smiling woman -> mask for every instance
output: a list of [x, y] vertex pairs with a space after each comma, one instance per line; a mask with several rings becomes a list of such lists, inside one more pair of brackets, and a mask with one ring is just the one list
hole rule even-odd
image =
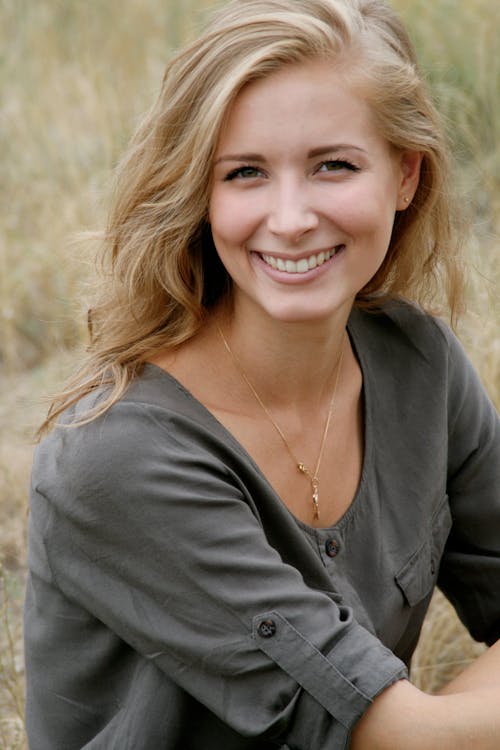
[[[447, 182], [447, 154], [437, 115], [423, 83], [408, 36], [391, 8], [378, 0], [235, 0], [221, 9], [201, 37], [169, 62], [160, 97], [134, 138], [118, 173], [115, 200], [103, 239], [104, 291], [90, 312], [89, 358], [48, 414], [34, 463], [30, 523], [30, 571], [26, 599], [27, 723], [31, 750], [94, 748], [271, 750], [447, 750], [494, 750], [498, 734], [500, 598], [500, 428], [497, 414], [451, 329], [424, 308], [438, 297], [454, 316], [460, 309], [462, 282]], [[473, 636], [492, 647], [439, 696], [426, 695], [407, 682], [407, 671], [435, 584], [445, 591]]]
[[227, 117], [218, 142], [209, 209], [210, 226], [217, 251], [233, 283], [233, 323], [236, 327], [241, 315], [246, 329], [251, 315], [250, 302], [274, 318], [285, 321], [317, 320], [341, 318], [342, 327], [358, 293], [368, 284], [383, 263], [390, 241], [396, 211], [405, 211], [417, 190], [421, 155], [418, 151], [396, 150], [380, 134], [369, 106], [353, 87], [347, 87], [345, 73], [330, 62], [314, 61], [291, 66], [246, 86], [237, 97]]

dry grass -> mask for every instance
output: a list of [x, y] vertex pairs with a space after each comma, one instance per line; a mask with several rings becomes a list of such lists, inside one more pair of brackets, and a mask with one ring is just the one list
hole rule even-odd
[[20, 611], [21, 607], [22, 578], [18, 576], [12, 576], [0, 566], [0, 594], [1, 598], [0, 607], [0, 748], [7, 750], [24, 750], [26, 745], [24, 731], [23, 708], [22, 658], [22, 640]]
[[485, 646], [472, 640], [464, 627], [458, 619], [452, 607], [439, 590], [436, 590], [422, 630], [420, 641], [412, 661], [411, 677], [414, 684], [424, 691], [432, 693], [452, 680], [456, 676], [481, 653], [485, 650]]
[[0, 750], [22, 750], [26, 748], [23, 724], [23, 694], [24, 690], [22, 648], [22, 606], [24, 589], [26, 550], [25, 537], [30, 468], [33, 448], [32, 435], [45, 410], [39, 394], [52, 392], [56, 382], [60, 382], [70, 369], [72, 358], [69, 352], [62, 352], [42, 367], [35, 368], [18, 375], [0, 375], [0, 567]]
[[[0, 749], [21, 750], [25, 747], [21, 720], [23, 684], [20, 617], [25, 564], [25, 530], [32, 429], [43, 413], [39, 395], [51, 392], [70, 366], [82, 337], [84, 280], [93, 273], [87, 251], [67, 241], [72, 232], [101, 225], [108, 176], [138, 117], [154, 97], [166, 57], [179, 40], [189, 34], [194, 12], [209, 4], [201, 0], [125, 0], [119, 3], [103, 3], [98, 0], [0, 0], [0, 153], [0, 333], [0, 555], [3, 560], [0, 595]], [[461, 335], [494, 400], [500, 407], [500, 357], [498, 281], [500, 272], [496, 240], [500, 223], [500, 116], [498, 100], [500, 61], [497, 51], [496, 26], [497, 0], [469, 0], [458, 4], [447, 0], [393, 0], [409, 22], [459, 156], [458, 176], [474, 226], [468, 249], [472, 267], [470, 289], [472, 311], [462, 325]], [[481, 647], [471, 641], [442, 597], [435, 597], [414, 662], [413, 679], [425, 689], [434, 690], [477, 654]]]

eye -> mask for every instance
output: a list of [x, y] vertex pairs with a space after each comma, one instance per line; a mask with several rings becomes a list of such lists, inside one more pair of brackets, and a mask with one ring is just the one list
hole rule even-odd
[[245, 165], [230, 171], [225, 177], [225, 181], [230, 181], [236, 179], [253, 179], [264, 176], [260, 169], [249, 165]]
[[319, 172], [339, 172], [345, 170], [349, 171], [356, 172], [360, 171], [360, 168], [351, 162], [344, 160], [339, 159], [335, 160], [329, 160], [322, 162], [319, 166], [317, 170]]

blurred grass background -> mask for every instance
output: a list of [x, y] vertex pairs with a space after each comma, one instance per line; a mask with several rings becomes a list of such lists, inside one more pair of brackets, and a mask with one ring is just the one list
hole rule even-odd
[[[73, 366], [84, 343], [85, 283], [93, 274], [91, 250], [70, 240], [73, 233], [102, 226], [110, 174], [141, 114], [154, 99], [169, 52], [201, 26], [208, 2], [195, 0], [0, 0], [0, 553], [2, 561], [0, 600], [0, 749], [25, 748], [22, 718], [23, 681], [20, 616], [25, 566], [25, 528], [32, 431], [44, 412], [41, 397], [55, 390]], [[439, 106], [444, 115], [457, 158], [456, 180], [472, 229], [466, 245], [470, 268], [469, 294], [470, 310], [459, 332], [493, 399], [500, 406], [499, 268], [498, 235], [500, 223], [500, 81], [498, 0], [393, 0], [409, 26]], [[413, 680], [430, 691], [463, 667], [482, 647], [472, 643], [441, 596], [436, 596], [414, 663]]]

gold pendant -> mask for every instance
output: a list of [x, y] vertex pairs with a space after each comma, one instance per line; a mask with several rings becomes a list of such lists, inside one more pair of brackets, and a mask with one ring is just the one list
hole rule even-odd
[[312, 480], [312, 484], [313, 492], [312, 498], [314, 509], [314, 518], [317, 522], [320, 518], [319, 507], [319, 484], [318, 480], [315, 476]]
[[297, 465], [299, 471], [307, 476], [311, 484], [312, 490], [312, 494], [313, 512], [314, 520], [318, 521], [320, 517], [319, 508], [319, 481], [317, 477], [312, 475], [303, 462], [299, 462]]

